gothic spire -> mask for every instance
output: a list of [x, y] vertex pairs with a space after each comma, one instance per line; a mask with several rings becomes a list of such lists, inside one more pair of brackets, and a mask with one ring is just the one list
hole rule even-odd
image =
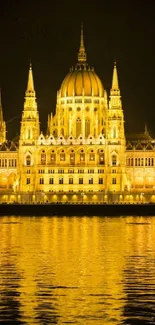
[[27, 95], [31, 97], [35, 97], [35, 93], [34, 86], [33, 78], [32, 65], [30, 61], [30, 65], [28, 77], [27, 89], [26, 94]]
[[84, 41], [83, 28], [83, 23], [81, 23], [81, 33], [80, 46], [78, 54], [78, 61], [79, 63], [83, 63], [86, 62], [86, 54], [84, 45]]
[[115, 61], [114, 63], [113, 75], [112, 82], [112, 90], [119, 90], [118, 77], [116, 63]]

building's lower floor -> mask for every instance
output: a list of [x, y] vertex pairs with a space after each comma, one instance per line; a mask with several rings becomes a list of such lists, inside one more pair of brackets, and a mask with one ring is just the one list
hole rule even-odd
[[12, 191], [8, 191], [0, 193], [0, 203], [11, 203], [15, 202], [20, 203], [76, 203], [88, 204], [107, 203], [146, 203], [151, 203], [149, 202], [155, 203], [155, 191], [145, 193], [143, 192], [139, 192], [135, 191], [131, 192], [110, 192], [105, 191], [97, 192], [90, 192], [92, 191], [85, 192], [82, 190], [78, 192], [45, 192], [41, 191], [16, 193]]

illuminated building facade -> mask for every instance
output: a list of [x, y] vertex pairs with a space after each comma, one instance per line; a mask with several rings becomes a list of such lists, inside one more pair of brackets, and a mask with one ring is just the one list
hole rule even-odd
[[57, 95], [56, 114], [48, 116], [47, 134], [45, 136], [40, 130], [39, 115], [33, 81], [32, 66], [30, 65], [27, 88], [25, 96], [24, 109], [22, 115], [19, 144], [6, 142], [6, 128], [3, 119], [2, 106], [0, 101], [0, 195], [1, 201], [36, 202], [110, 202], [129, 202], [155, 201], [154, 191], [155, 177], [155, 159], [154, 142], [146, 128], [144, 133], [126, 139], [124, 128], [124, 119], [116, 63], [114, 65], [111, 88], [109, 97], [94, 69], [88, 65], [85, 50], [82, 29], [77, 63], [69, 72], [63, 81]]

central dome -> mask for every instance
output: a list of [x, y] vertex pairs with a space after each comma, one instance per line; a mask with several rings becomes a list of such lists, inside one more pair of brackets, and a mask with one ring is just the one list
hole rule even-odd
[[101, 81], [93, 69], [88, 68], [90, 67], [83, 66], [85, 67], [80, 67], [76, 66], [75, 69], [70, 71], [67, 75], [62, 83], [60, 90], [60, 96], [62, 97], [83, 96], [97, 96], [102, 97], [104, 92], [103, 86]]
[[83, 27], [81, 30], [81, 38], [80, 47], [78, 55], [78, 61], [75, 67], [76, 68], [72, 68], [63, 81], [59, 92], [61, 98], [62, 97], [84, 96], [91, 96], [102, 97], [104, 93], [104, 89], [102, 83], [100, 79], [95, 72], [93, 68], [90, 68], [88, 64], [86, 62], [86, 54], [84, 46], [83, 35]]

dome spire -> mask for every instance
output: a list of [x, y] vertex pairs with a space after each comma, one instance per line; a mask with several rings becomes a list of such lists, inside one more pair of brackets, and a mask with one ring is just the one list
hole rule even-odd
[[86, 54], [84, 45], [84, 41], [83, 28], [83, 23], [81, 23], [81, 33], [80, 46], [78, 54], [78, 62], [81, 63], [86, 62]]

